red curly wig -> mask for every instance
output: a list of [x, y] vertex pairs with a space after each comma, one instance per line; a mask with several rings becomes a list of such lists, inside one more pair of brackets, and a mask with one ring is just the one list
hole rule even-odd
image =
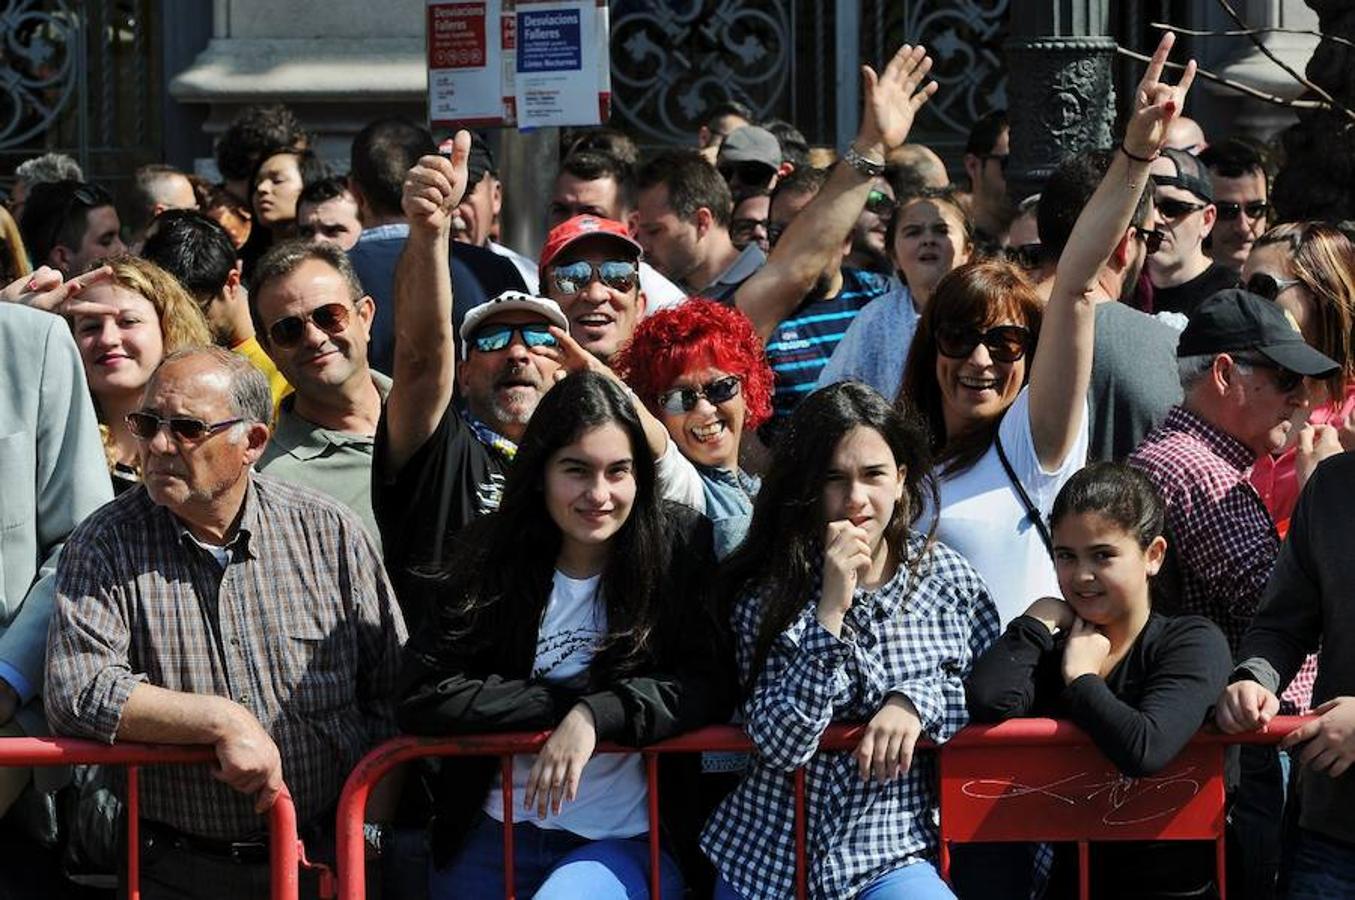
[[653, 413], [658, 414], [658, 397], [685, 373], [708, 366], [739, 376], [746, 407], [745, 429], [756, 428], [770, 417], [773, 376], [762, 345], [749, 319], [741, 312], [708, 299], [696, 297], [648, 316], [640, 321], [631, 340], [621, 351], [616, 366], [619, 373]]

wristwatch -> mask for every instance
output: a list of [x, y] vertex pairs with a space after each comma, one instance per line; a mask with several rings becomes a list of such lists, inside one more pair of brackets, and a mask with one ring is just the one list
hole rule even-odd
[[884, 162], [878, 162], [863, 155], [855, 148], [854, 144], [849, 144], [843, 154], [842, 158], [845, 163], [861, 174], [869, 178], [881, 177], [884, 173], [886, 166]]
[[380, 857], [385, 849], [388, 833], [388, 827], [383, 824], [367, 822], [363, 826], [364, 841], [375, 857]]

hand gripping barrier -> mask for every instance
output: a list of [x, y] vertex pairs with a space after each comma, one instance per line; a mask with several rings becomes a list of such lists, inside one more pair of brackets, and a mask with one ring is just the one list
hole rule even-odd
[[[127, 899], [140, 899], [139, 767], [143, 765], [210, 764], [217, 760], [211, 747], [118, 743], [111, 746], [92, 741], [64, 738], [0, 738], [0, 766], [118, 765], [126, 767], [127, 859]], [[299, 889], [299, 866], [307, 864], [298, 834], [295, 806], [285, 787], [269, 812], [270, 843], [271, 897], [275, 900], [297, 900]]]
[[[1231, 736], [1203, 730], [1167, 768], [1151, 777], [1135, 779], [1122, 775], [1078, 728], [1066, 722], [1044, 719], [1016, 719], [993, 726], [968, 726], [939, 748], [941, 845], [940, 871], [949, 878], [949, 843], [981, 841], [1071, 841], [1079, 844], [1079, 878], [1083, 900], [1089, 893], [1088, 853], [1091, 840], [1212, 840], [1216, 843], [1218, 888], [1224, 897], [1224, 813], [1223, 758], [1227, 744], [1248, 743], [1273, 744], [1307, 720], [1301, 717], [1279, 717], [1265, 731]], [[342, 900], [365, 900], [364, 812], [371, 789], [390, 769], [413, 759], [435, 756], [501, 756], [503, 790], [505, 898], [515, 899], [512, 756], [537, 752], [550, 732], [469, 735], [435, 738], [401, 737], [383, 743], [358, 762], [344, 786], [337, 812], [338, 897]], [[729, 726], [711, 726], [642, 748], [649, 788], [650, 895], [658, 899], [660, 850], [658, 760], [662, 754], [754, 750], [743, 731]], [[796, 898], [807, 898], [805, 788], [804, 769], [789, 775], [795, 803]], [[820, 751], [851, 751], [864, 733], [863, 725], [832, 725], [820, 740]], [[637, 752], [636, 748], [601, 743], [596, 752]], [[938, 749], [932, 744], [919, 741], [919, 749]]]

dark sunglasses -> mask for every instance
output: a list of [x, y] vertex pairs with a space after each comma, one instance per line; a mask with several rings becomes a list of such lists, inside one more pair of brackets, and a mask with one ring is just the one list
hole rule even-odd
[[595, 264], [585, 260], [581, 260], [571, 263], [554, 266], [551, 273], [553, 283], [558, 292], [567, 295], [576, 294], [584, 290], [595, 278], [607, 287], [620, 292], [629, 292], [636, 284], [638, 269], [634, 261], [610, 260]]
[[766, 164], [752, 161], [746, 161], [735, 163], [725, 163], [718, 166], [718, 172], [726, 182], [748, 185], [757, 185], [765, 187], [776, 173], [776, 169]]
[[1303, 383], [1305, 376], [1276, 364], [1266, 359], [1250, 357], [1244, 357], [1234, 360], [1240, 364], [1251, 367], [1269, 370], [1272, 374], [1274, 383], [1278, 391], [1283, 394], [1288, 394], [1294, 391]]
[[1249, 277], [1245, 285], [1247, 291], [1262, 297], [1273, 302], [1281, 292], [1289, 288], [1300, 284], [1300, 280], [1279, 278], [1264, 272], [1256, 272]]
[[191, 442], [200, 441], [217, 432], [247, 420], [238, 417], [214, 423], [210, 423], [194, 417], [178, 416], [163, 417], [147, 411], [139, 411], [126, 414], [125, 419], [130, 431], [136, 438], [147, 441], [152, 440], [163, 426], [168, 426], [171, 435], [177, 440]]
[[1004, 253], [1008, 260], [1022, 268], [1028, 270], [1038, 268], [1042, 262], [1042, 243], [1034, 242], [1005, 248]]
[[1028, 352], [1031, 342], [1031, 334], [1025, 327], [1014, 325], [996, 326], [983, 331], [971, 326], [943, 325], [936, 330], [935, 341], [938, 352], [947, 358], [967, 359], [980, 344], [984, 344], [994, 361], [1009, 363], [1018, 361]]
[[895, 208], [894, 198], [880, 190], [871, 189], [868, 193], [864, 209], [883, 219], [887, 219], [892, 216]]
[[1163, 232], [1152, 229], [1143, 228], [1138, 226], [1132, 226], [1136, 237], [1144, 241], [1146, 253], [1150, 255], [1158, 252], [1165, 237]]
[[296, 346], [303, 338], [307, 322], [312, 322], [327, 335], [332, 336], [342, 333], [349, 326], [350, 316], [350, 308], [342, 303], [335, 302], [322, 305], [312, 310], [304, 316], [289, 316], [275, 322], [267, 329], [270, 342], [280, 348], [286, 349]]
[[1217, 217], [1218, 221], [1226, 221], [1233, 220], [1243, 213], [1249, 220], [1259, 220], [1265, 218], [1269, 210], [1269, 204], [1265, 201], [1254, 201], [1243, 204], [1226, 201], [1216, 201]]
[[1177, 219], [1191, 213], [1205, 209], [1205, 204], [1167, 198], [1155, 200], [1155, 208], [1165, 217], [1169, 219]]
[[729, 375], [696, 387], [679, 387], [670, 389], [659, 396], [659, 405], [665, 412], [675, 415], [691, 411], [703, 396], [711, 405], [718, 405], [728, 401], [739, 394], [741, 389], [741, 381], [738, 376]]
[[505, 324], [490, 325], [476, 331], [470, 338], [471, 344], [476, 351], [483, 353], [497, 352], [509, 346], [515, 334], [519, 335], [527, 348], [559, 346], [557, 339], [549, 330], [549, 325], [544, 323], [529, 323], [513, 325]]
[[998, 162], [1001, 170], [1004, 174], [1007, 173], [1009, 156], [1008, 154], [981, 154], [980, 159], [984, 161], [993, 160]]

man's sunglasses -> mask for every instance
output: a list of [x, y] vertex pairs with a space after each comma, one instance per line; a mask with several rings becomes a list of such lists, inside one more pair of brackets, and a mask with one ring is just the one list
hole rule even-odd
[[1277, 298], [1278, 294], [1291, 287], [1301, 284], [1300, 280], [1292, 279], [1278, 278], [1268, 273], [1262, 272], [1256, 272], [1249, 277], [1245, 285], [1246, 290], [1267, 300], [1273, 301]]
[[1149, 229], [1136, 226], [1132, 226], [1136, 237], [1144, 241], [1147, 255], [1152, 255], [1158, 252], [1165, 237], [1163, 232], [1153, 229]]
[[664, 412], [674, 415], [689, 412], [694, 409], [699, 399], [703, 397], [714, 406], [728, 401], [739, 394], [741, 389], [741, 381], [739, 377], [731, 375], [714, 380], [703, 385], [672, 388], [659, 396], [659, 405]]
[[972, 326], [942, 325], [936, 330], [935, 341], [938, 352], [945, 357], [957, 359], [967, 359], [980, 343], [986, 347], [993, 360], [1006, 363], [1013, 363], [1023, 358], [1030, 348], [1031, 334], [1025, 327], [1014, 325], [995, 326], [984, 331]]
[[718, 166], [718, 172], [726, 182], [765, 187], [776, 173], [776, 169], [766, 164], [753, 161], [746, 161], [735, 163], [725, 163]]
[[176, 440], [190, 442], [198, 442], [217, 432], [246, 420], [239, 417], [212, 423], [194, 417], [180, 416], [163, 417], [147, 411], [140, 411], [127, 414], [125, 420], [131, 433], [138, 439], [146, 441], [152, 440], [163, 426], [168, 426], [171, 435]]
[[595, 264], [584, 260], [553, 266], [551, 273], [553, 283], [558, 292], [565, 295], [573, 295], [583, 291], [595, 278], [605, 286], [622, 293], [628, 292], [634, 288], [637, 280], [638, 267], [634, 261], [610, 260]]
[[332, 336], [340, 334], [348, 327], [350, 319], [350, 309], [346, 304], [335, 302], [322, 305], [312, 310], [304, 316], [288, 316], [273, 323], [268, 330], [268, 336], [271, 343], [279, 348], [288, 349], [299, 344], [305, 333], [305, 327], [308, 322], [312, 322], [327, 335]]
[[1246, 219], [1255, 220], [1264, 219], [1269, 211], [1269, 204], [1265, 201], [1254, 201], [1243, 204], [1226, 201], [1216, 201], [1217, 217], [1218, 221], [1230, 221], [1245, 213]]
[[1011, 262], [1025, 270], [1032, 270], [1038, 268], [1042, 263], [1043, 252], [1041, 243], [1035, 242], [1005, 248], [1004, 253], [1007, 259]]
[[1178, 219], [1190, 214], [1204, 209], [1207, 204], [1193, 203], [1188, 201], [1166, 198], [1155, 200], [1155, 208], [1165, 217], [1169, 219]]
[[1305, 376], [1274, 363], [1267, 359], [1247, 356], [1234, 360], [1241, 365], [1268, 370], [1272, 373], [1274, 383], [1278, 391], [1282, 394], [1288, 394], [1294, 391], [1303, 383]]
[[872, 213], [881, 218], [886, 220], [892, 216], [895, 208], [894, 198], [880, 190], [872, 189], [868, 193], [864, 208], [868, 212]]
[[527, 348], [559, 346], [557, 339], [549, 330], [549, 325], [545, 323], [529, 323], [516, 325], [504, 324], [490, 325], [476, 331], [470, 338], [471, 345], [477, 352], [488, 353], [503, 350], [511, 344], [514, 334], [518, 334]]
[[768, 225], [767, 219], [743, 218], [733, 218], [730, 223], [729, 230], [731, 237], [737, 240], [749, 241], [756, 238], [760, 229], [765, 236]]

